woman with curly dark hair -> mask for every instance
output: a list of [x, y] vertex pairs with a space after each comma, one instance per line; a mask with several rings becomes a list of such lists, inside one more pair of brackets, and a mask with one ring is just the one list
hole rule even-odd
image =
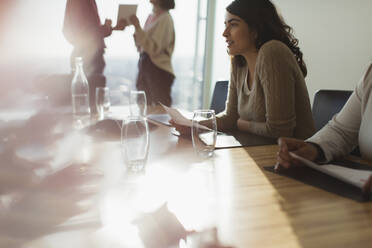
[[307, 72], [302, 53], [298, 45], [298, 40], [293, 36], [291, 27], [287, 25], [279, 15], [274, 5], [268, 0], [234, 0], [226, 9], [224, 37], [226, 38], [228, 53], [232, 56], [231, 73], [228, 96], [225, 111], [217, 116], [217, 125], [219, 130], [224, 131], [234, 129], [269, 137], [294, 137], [302, 139], [310, 137], [315, 130], [308, 93], [304, 78]]

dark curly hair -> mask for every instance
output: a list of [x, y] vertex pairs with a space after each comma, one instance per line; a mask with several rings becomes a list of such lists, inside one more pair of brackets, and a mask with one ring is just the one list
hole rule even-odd
[[[307, 74], [306, 64], [303, 59], [303, 55], [298, 45], [298, 41], [293, 34], [293, 29], [288, 25], [284, 21], [279, 15], [273, 3], [269, 0], [235, 0], [225, 9], [232, 14], [238, 16], [248, 24], [249, 28], [256, 32], [257, 36], [255, 43], [257, 50], [265, 43], [271, 40], [279, 40], [288, 46], [295, 56], [297, 62], [305, 78]], [[244, 57], [240, 55], [233, 58], [238, 65], [243, 65], [246, 63]]]
[[163, 9], [167, 10], [174, 9], [175, 7], [175, 1], [173, 0], [160, 0], [159, 2], [159, 6]]

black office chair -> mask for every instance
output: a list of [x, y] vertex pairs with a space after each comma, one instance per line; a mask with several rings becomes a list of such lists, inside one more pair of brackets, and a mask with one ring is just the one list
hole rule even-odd
[[[329, 120], [331, 120], [333, 116], [341, 110], [349, 98], [353, 91], [343, 90], [320, 90], [315, 93], [314, 100], [312, 110], [313, 117], [315, 124], [316, 131], [320, 130], [323, 126], [327, 124]], [[358, 145], [350, 154], [357, 156], [361, 156], [360, 151]]]
[[318, 131], [331, 120], [333, 116], [341, 110], [349, 98], [353, 91], [343, 90], [320, 90], [315, 93], [314, 100], [312, 110], [313, 117], [315, 124], [316, 131]]
[[211, 109], [215, 110], [216, 115], [217, 114], [225, 110], [225, 103], [227, 98], [228, 86], [228, 81], [217, 81], [215, 85], [215, 86], [212, 97], [210, 108]]

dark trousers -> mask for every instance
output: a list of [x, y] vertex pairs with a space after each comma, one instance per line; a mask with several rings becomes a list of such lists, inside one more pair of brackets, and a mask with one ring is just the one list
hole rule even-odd
[[157, 67], [157, 66], [153, 64], [149, 56], [145, 53], [141, 53], [138, 65], [138, 74], [136, 86], [138, 90], [142, 90], [145, 91], [148, 105], [153, 105], [161, 103], [167, 106], [171, 106], [172, 102], [171, 95], [171, 88], [174, 80], [174, 76], [170, 73]]
[[78, 57], [82, 57], [83, 61], [83, 69], [86, 76], [89, 77], [92, 75], [99, 74], [103, 75], [104, 67], [105, 69], [104, 52], [104, 48], [102, 48], [95, 50], [96, 51], [90, 49], [84, 48], [74, 48], [71, 55], [71, 67], [74, 72], [75, 68], [75, 58]]

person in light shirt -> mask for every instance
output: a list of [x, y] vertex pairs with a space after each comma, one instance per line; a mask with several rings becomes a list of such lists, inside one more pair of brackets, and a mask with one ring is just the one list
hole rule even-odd
[[[340, 112], [332, 118], [332, 120], [314, 135], [305, 141], [291, 138], [281, 138], [278, 140], [279, 146], [279, 151], [277, 157], [276, 169], [287, 168], [301, 163], [290, 155], [289, 152], [292, 152], [311, 161], [326, 163], [330, 161], [347, 155], [357, 146], [359, 146], [362, 158], [366, 160], [372, 161], [372, 133], [371, 129], [372, 125], [372, 63], [371, 63], [347, 102]], [[372, 190], [372, 181], [371, 178], [365, 186], [364, 190]]]
[[140, 54], [138, 65], [138, 73], [136, 85], [137, 89], [145, 91], [147, 99], [147, 104], [150, 106], [158, 105], [159, 102], [167, 106], [171, 106], [172, 102], [171, 94], [171, 90], [175, 76], [171, 60], [175, 44], [175, 31], [172, 17], [168, 11], [175, 8], [174, 0], [150, 0], [150, 2], [153, 6], [153, 12], [149, 15], [143, 28], [141, 26], [137, 17], [133, 15], [130, 19], [130, 23], [134, 25], [135, 29], [134, 37], [135, 43]]

